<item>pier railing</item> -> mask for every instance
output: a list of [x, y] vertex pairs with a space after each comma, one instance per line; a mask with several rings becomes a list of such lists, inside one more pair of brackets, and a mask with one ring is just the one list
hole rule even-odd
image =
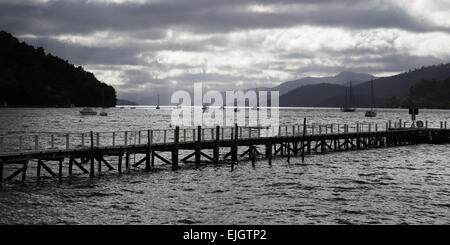
[[[91, 137], [91, 132], [45, 132], [30, 134], [13, 134], [0, 136], [0, 155], [15, 153], [22, 153], [78, 149], [89, 148], [92, 142], [94, 147], [109, 147], [124, 146], [149, 144], [165, 144], [174, 142], [175, 128], [168, 129], [156, 129], [125, 131], [103, 132], [93, 132]], [[283, 137], [307, 135], [339, 134], [365, 132], [375, 132], [406, 128], [414, 128], [416, 124], [409, 122], [404, 122], [400, 121], [389, 121], [383, 124], [377, 123], [328, 124], [320, 124], [316, 123], [304, 125], [300, 124], [278, 126], [278, 128], [238, 126], [238, 139], [242, 139], [268, 137]], [[203, 141], [216, 140], [215, 137], [220, 136], [219, 140], [228, 140], [233, 138], [234, 127], [220, 127], [218, 135], [214, 126], [210, 128], [201, 128], [201, 137]], [[198, 133], [198, 127], [193, 128], [180, 128], [179, 137], [179, 143], [197, 141]], [[429, 123], [427, 120], [422, 127], [427, 128], [438, 128], [442, 129], [447, 128], [447, 122], [440, 122], [437, 124]], [[274, 136], [273, 132], [278, 132]]]

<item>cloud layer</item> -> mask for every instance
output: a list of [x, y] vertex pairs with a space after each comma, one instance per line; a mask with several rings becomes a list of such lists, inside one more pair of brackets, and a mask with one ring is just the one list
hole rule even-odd
[[108, 0], [94, 1], [55, 1], [35, 0], [31, 1], [1, 1], [0, 6], [0, 28], [10, 32], [27, 42], [44, 48], [50, 52], [94, 72], [99, 79], [116, 87], [120, 97], [131, 99], [135, 96], [143, 97], [155, 91], [186, 87], [197, 81], [202, 81], [211, 88], [222, 89], [238, 86], [245, 88], [257, 86], [274, 86], [281, 82], [306, 76], [330, 75], [345, 70], [383, 75], [396, 73], [417, 67], [450, 61], [450, 4], [444, 0], [427, 1], [423, 0], [406, 1], [372, 0], [367, 1], [349, 0], [342, 1], [322, 0], [282, 1], [260, 0], [247, 1], [233, 0], [226, 1], [204, 0], [177, 1], [173, 0], [135, 1]]

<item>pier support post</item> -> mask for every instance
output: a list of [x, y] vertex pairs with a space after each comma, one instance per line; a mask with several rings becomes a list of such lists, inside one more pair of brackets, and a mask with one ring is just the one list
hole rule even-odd
[[98, 168], [98, 175], [99, 173], [99, 176], [102, 171], [102, 165], [101, 158], [99, 155], [98, 158], [95, 160], [97, 160]]
[[154, 166], [155, 159], [155, 155], [153, 150], [151, 153], [151, 167], [154, 168], [155, 164]]
[[271, 140], [268, 140], [270, 141], [266, 143], [266, 154], [265, 152], [266, 157], [268, 160], [269, 166], [273, 165], [272, 164], [272, 147]]
[[178, 163], [179, 145], [179, 126], [176, 126], [174, 134], [174, 147], [172, 151], [172, 169], [175, 170], [179, 168]]
[[129, 170], [130, 162], [130, 153], [128, 152], [126, 152], [125, 157], [125, 166], [126, 170]]
[[72, 159], [74, 158], [70, 157], [69, 159], [69, 163], [68, 172], [69, 176], [71, 176], [73, 172], [73, 160]]
[[63, 163], [63, 160], [65, 159], [59, 159], [58, 168], [58, 178], [60, 182], [62, 178]]
[[25, 163], [24, 164], [22, 174], [22, 178], [21, 180], [23, 184], [26, 180], [26, 175], [28, 166], [28, 162], [30, 161], [27, 160], [23, 162]]
[[[95, 169], [94, 162], [95, 158], [94, 154], [94, 146], [93, 131], [90, 131], [90, 140], [91, 146], [90, 166], [90, 176], [91, 178], [95, 177]], [[72, 161], [69, 161], [69, 174], [71, 174]]]
[[150, 161], [151, 155], [151, 141], [150, 136], [151, 134], [149, 129], [147, 132], [147, 138], [148, 136], [147, 146], [146, 159], [145, 170], [148, 171], [151, 169], [151, 165]]
[[305, 152], [305, 139], [307, 130], [306, 125], [306, 118], [304, 118], [303, 123], [303, 137], [301, 143], [302, 151], [301, 155], [302, 153], [302, 162], [304, 162]]
[[4, 164], [1, 160], [0, 163], [0, 183], [4, 182], [3, 181], [3, 174]]
[[202, 135], [202, 131], [201, 126], [198, 126], [197, 131], [197, 140], [195, 150], [195, 164], [197, 168], [200, 164], [201, 158], [201, 147]]
[[122, 152], [118, 157], [118, 173], [121, 174], [122, 172]]
[[290, 142], [286, 142], [287, 146], [286, 145], [287, 155], [287, 162], [290, 163], [290, 151], [291, 153], [290, 148]]
[[218, 164], [219, 162], [219, 152], [220, 146], [219, 142], [220, 136], [220, 126], [216, 126], [215, 137], [215, 144], [213, 152], [213, 158], [214, 164]]
[[256, 157], [255, 147], [254, 145], [250, 145], [249, 152], [249, 156], [252, 163], [252, 167], [255, 167], [255, 163]]
[[42, 160], [38, 159], [37, 164], [37, 173], [36, 171], [38, 181], [40, 181], [41, 169], [41, 161]]
[[233, 165], [238, 163], [238, 142], [237, 144], [238, 139], [239, 135], [238, 137], [239, 128], [237, 124], [235, 124], [233, 136], [233, 144], [231, 152], [232, 152], [232, 171], [234, 167], [235, 166]]

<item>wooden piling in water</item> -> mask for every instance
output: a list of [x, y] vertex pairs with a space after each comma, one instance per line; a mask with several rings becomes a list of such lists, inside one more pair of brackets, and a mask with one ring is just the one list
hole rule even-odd
[[73, 172], [73, 159], [71, 156], [69, 159], [69, 163], [68, 172], [69, 176], [71, 176]]
[[26, 180], [26, 177], [28, 166], [29, 161], [27, 160], [22, 164], [24, 164], [22, 174], [22, 178], [21, 180], [23, 184]]
[[63, 163], [64, 159], [59, 159], [58, 164], [58, 178], [60, 182], [62, 179]]
[[[91, 178], [95, 177], [95, 168], [94, 164], [95, 157], [94, 146], [93, 131], [90, 131], [90, 176]], [[71, 160], [69, 163], [69, 174], [71, 174], [71, 170], [72, 162]]]
[[40, 177], [41, 173], [41, 161], [42, 160], [38, 159], [37, 164], [37, 169], [36, 173], [38, 181], [39, 181], [41, 176]]
[[123, 158], [122, 152], [120, 155], [119, 153], [118, 160], [118, 173], [121, 174], [122, 172], [122, 156]]
[[4, 164], [1, 160], [0, 163], [0, 183], [4, 182], [3, 181], [3, 176]]
[[219, 163], [219, 159], [220, 141], [220, 126], [216, 126], [215, 131], [215, 143], [213, 151], [213, 160], [214, 164], [218, 164]]
[[303, 123], [303, 138], [301, 143], [302, 151], [302, 162], [304, 162], [305, 154], [305, 139], [307, 130], [306, 125], [306, 118], [304, 118]]
[[287, 150], [287, 162], [290, 163], [290, 151], [291, 153], [290, 148], [290, 143], [288, 142], [286, 142], [287, 146], [286, 148]]
[[272, 145], [270, 140], [269, 142], [267, 142], [265, 147], [266, 151], [266, 155], [265, 153], [267, 160], [268, 158], [268, 163], [270, 167], [272, 164]]
[[251, 161], [252, 165], [252, 167], [255, 167], [255, 156], [256, 158], [255, 154], [256, 155], [254, 146], [252, 145], [250, 145], [249, 152], [249, 157]]
[[97, 159], [97, 165], [98, 163], [97, 167], [98, 165], [98, 175], [100, 175], [102, 171], [102, 164], [101, 160], [97, 155], [96, 161]]
[[232, 131], [232, 139], [233, 141], [231, 149], [231, 154], [232, 162], [231, 167], [233, 172], [234, 167], [235, 166], [233, 165], [238, 163], [238, 142], [239, 134], [238, 136], [239, 130], [238, 132], [239, 128], [237, 124], [235, 124], [234, 131], [233, 133]]
[[201, 126], [198, 126], [197, 131], [197, 138], [195, 150], [195, 164], [197, 168], [200, 164], [201, 158], [201, 148], [202, 134], [202, 130]]
[[150, 163], [151, 153], [151, 141], [150, 134], [151, 136], [150, 130], [147, 130], [147, 143], [146, 160], [145, 169], [146, 171], [150, 171], [151, 167], [151, 161]]
[[129, 170], [130, 162], [130, 152], [126, 152], [125, 155], [125, 166], [126, 170]]
[[175, 170], [179, 168], [178, 162], [179, 146], [179, 126], [176, 126], [174, 134], [174, 147], [172, 150], [172, 169]]

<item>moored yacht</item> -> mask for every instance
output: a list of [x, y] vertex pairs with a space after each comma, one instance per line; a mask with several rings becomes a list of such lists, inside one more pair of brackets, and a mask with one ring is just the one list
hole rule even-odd
[[373, 83], [373, 79], [371, 82], [371, 109], [365, 112], [365, 117], [375, 117], [377, 116], [377, 112], [374, 108], [374, 94]]
[[83, 115], [97, 115], [97, 112], [93, 110], [93, 109], [89, 107], [86, 107], [84, 108], [79, 112]]

